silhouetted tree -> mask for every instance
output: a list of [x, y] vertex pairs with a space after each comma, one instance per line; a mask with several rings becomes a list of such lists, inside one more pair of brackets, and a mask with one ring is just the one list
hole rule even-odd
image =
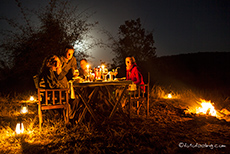
[[138, 19], [134, 20], [129, 20], [125, 21], [125, 24], [120, 26], [119, 29], [118, 36], [118, 40], [114, 39], [113, 38], [113, 43], [112, 50], [115, 55], [115, 57], [113, 60], [115, 65], [119, 65], [124, 63], [124, 61], [125, 57], [130, 56], [134, 56], [138, 62], [142, 62], [147, 61], [156, 57], [156, 53], [154, 45], [153, 35], [152, 32], [146, 32], [146, 30], [142, 27], [141, 22], [139, 17]]
[[[93, 39], [89, 34], [90, 31], [98, 22], [90, 23], [88, 21], [92, 14], [88, 15], [84, 11], [79, 13], [77, 6], [72, 6], [68, 0], [51, 0], [48, 4], [45, 9], [41, 7], [40, 11], [36, 11], [30, 10], [23, 8], [19, 0], [15, 0], [20, 8], [25, 23], [20, 23], [15, 20], [5, 17], [1, 17], [1, 19], [7, 22], [12, 28], [11, 30], [2, 30], [1, 33], [4, 38], [0, 43], [0, 50], [2, 57], [5, 56], [1, 60], [1, 69], [7, 71], [10, 67], [10, 73], [4, 75], [8, 75], [7, 77], [3, 77], [1, 73], [2, 78], [8, 78], [9, 80], [13, 80], [17, 77], [17, 81], [23, 82], [24, 81], [32, 80], [32, 76], [39, 72], [43, 60], [47, 55], [54, 54], [61, 54], [67, 44], [76, 45], [83, 44], [84, 39]], [[76, 49], [75, 56], [87, 57], [88, 56], [85, 51], [98, 43], [96, 40], [94, 43], [88, 44], [84, 43], [85, 46]], [[32, 15], [26, 13], [33, 13], [33, 19], [28, 18]], [[13, 82], [10, 83], [14, 84]]]

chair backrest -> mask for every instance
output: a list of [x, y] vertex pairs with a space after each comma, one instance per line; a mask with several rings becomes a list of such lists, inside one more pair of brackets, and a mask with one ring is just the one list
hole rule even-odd
[[[137, 90], [135, 91], [130, 91], [130, 107], [132, 104], [132, 102], [138, 102], [136, 103], [137, 111], [137, 115], [141, 114], [140, 113], [140, 107], [144, 104], [146, 104], [146, 117], [150, 116], [149, 115], [149, 104], [150, 88], [149, 86], [150, 82], [150, 74], [148, 71], [148, 79], [147, 83], [146, 83], [142, 85], [137, 85]], [[129, 115], [131, 115], [131, 107], [130, 110]]]
[[35, 83], [35, 88], [38, 89], [39, 88], [38, 84], [39, 86], [39, 77], [40, 76], [36, 75], [34, 77], [33, 75], [34, 85]]
[[[68, 103], [68, 93], [69, 89], [46, 89], [38, 88], [38, 96], [39, 104], [42, 105], [50, 105], [63, 104]], [[41, 96], [42, 95], [44, 96]]]
[[39, 75], [35, 75], [34, 77], [33, 75], [33, 78], [35, 86], [36, 89], [41, 88], [45, 88], [45, 82], [43, 78], [39, 81]]
[[150, 78], [150, 74], [148, 71], [148, 79], [147, 83], [146, 83], [142, 85], [138, 85], [136, 86], [136, 90], [133, 91], [131, 97], [137, 98], [140, 97], [144, 97], [148, 95], [149, 95], [149, 90]]

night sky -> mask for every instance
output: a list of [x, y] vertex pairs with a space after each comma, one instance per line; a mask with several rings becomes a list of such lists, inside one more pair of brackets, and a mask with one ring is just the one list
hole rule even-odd
[[[230, 1], [228, 0], [152, 0], [116, 0], [112, 1], [108, 0], [79, 0], [72, 3], [79, 5], [79, 9], [84, 10], [86, 9], [90, 12], [97, 12], [90, 20], [100, 22], [96, 29], [104, 29], [115, 35], [118, 33], [118, 27], [126, 20], [128, 20], [140, 18], [143, 26], [147, 31], [153, 31], [157, 55], [158, 56], [173, 55], [177, 54], [198, 52], [215, 51], [230, 51]], [[12, 17], [18, 14], [19, 11], [14, 0], [0, 0], [0, 14]], [[93, 63], [100, 61], [98, 60], [108, 61], [114, 56], [110, 54], [110, 49], [94, 48], [91, 52], [95, 58]], [[47, 3], [47, 0], [21, 0], [22, 4], [27, 7], [34, 8], [42, 6]], [[104, 36], [94, 32], [95, 37], [102, 37]], [[5, 23], [0, 23], [2, 28]]]

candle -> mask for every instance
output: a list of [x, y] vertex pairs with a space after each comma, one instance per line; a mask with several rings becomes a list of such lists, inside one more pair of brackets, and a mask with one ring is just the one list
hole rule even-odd
[[104, 72], [105, 65], [104, 67], [104, 65], [100, 66], [102, 67], [102, 72]]
[[17, 133], [15, 134], [22, 134], [24, 131], [24, 127], [23, 123], [17, 123], [15, 132]]

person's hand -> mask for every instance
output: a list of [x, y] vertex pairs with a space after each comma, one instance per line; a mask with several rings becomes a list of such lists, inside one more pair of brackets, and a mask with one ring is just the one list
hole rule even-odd
[[79, 76], [79, 70], [77, 69], [75, 70], [74, 71], [73, 76], [75, 77]]
[[62, 72], [62, 68], [60, 67], [56, 67], [56, 70], [58, 75]]

